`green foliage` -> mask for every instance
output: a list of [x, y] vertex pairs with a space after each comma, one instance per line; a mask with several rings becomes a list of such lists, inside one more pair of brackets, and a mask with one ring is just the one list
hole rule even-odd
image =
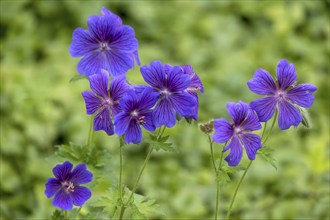
[[217, 181], [219, 185], [223, 186], [227, 185], [230, 181], [231, 183], [232, 177], [233, 175], [238, 172], [246, 170], [244, 166], [240, 164], [237, 166], [228, 166], [228, 164], [227, 163], [223, 163], [223, 164], [219, 171], [218, 170]]
[[82, 79], [88, 79], [88, 77], [84, 75], [80, 74], [79, 74], [75, 75], [75, 76], [71, 78], [69, 82], [71, 83]]
[[170, 136], [159, 137], [155, 135], [151, 134], [149, 136], [148, 144], [149, 143], [151, 147], [153, 147], [157, 151], [162, 150], [171, 152], [175, 153], [178, 151], [172, 145], [172, 143], [167, 142], [169, 137]]
[[107, 160], [112, 159], [107, 151], [103, 149], [99, 149], [94, 146], [88, 146], [84, 144], [82, 145], [76, 144], [71, 142], [67, 145], [60, 145], [56, 146], [57, 150], [55, 153], [53, 160], [55, 160], [61, 158], [62, 160], [65, 159], [69, 160], [73, 162], [83, 162], [96, 168], [102, 168], [107, 162]]
[[[81, 92], [90, 88], [87, 80], [79, 80], [69, 84], [70, 79], [77, 74], [76, 66], [80, 59], [70, 57], [68, 50], [73, 30], [78, 27], [87, 28], [87, 18], [93, 14], [99, 14], [103, 6], [120, 15], [124, 23], [133, 26], [138, 40], [141, 64], [145, 65], [156, 59], [172, 64], [191, 64], [204, 84], [205, 92], [199, 96], [199, 121], [208, 121], [214, 118], [227, 117], [226, 103], [241, 100], [249, 102], [258, 96], [249, 91], [246, 83], [258, 68], [267, 69], [274, 77], [277, 61], [284, 58], [293, 63], [297, 70], [298, 83], [311, 83], [317, 86], [314, 105], [307, 110], [313, 123], [312, 129], [289, 129], [281, 132], [276, 125], [267, 143], [276, 149], [276, 162], [279, 172], [271, 172], [267, 162], [257, 158], [242, 185], [235, 204], [237, 212], [233, 212], [232, 219], [329, 219], [329, 142], [329, 50], [326, 46], [329, 41], [329, 3], [325, 1], [113, 1], [42, 1], [25, 0], [21, 1], [0, 1], [0, 39], [1, 43], [0, 58], [0, 142], [1, 147], [0, 174], [0, 210], [2, 219], [47, 219], [54, 210], [51, 201], [44, 194], [46, 180], [52, 176], [52, 167], [64, 160], [79, 158], [71, 162], [81, 163], [80, 156], [93, 164], [105, 164], [101, 169], [88, 164], [96, 179], [91, 184], [93, 194], [81, 211], [77, 219], [110, 219], [99, 208], [91, 207], [93, 203], [104, 195], [106, 190], [118, 181], [118, 139], [100, 131], [95, 134], [95, 148], [109, 155], [98, 162], [92, 162], [93, 153], [73, 152], [64, 154], [66, 158], [54, 156], [55, 146], [71, 142], [84, 143], [88, 132], [89, 122]], [[167, 216], [155, 216], [154, 219], [211, 219], [213, 215], [214, 195], [214, 174], [210, 167], [210, 155], [207, 143], [194, 122], [189, 126], [184, 122], [166, 131], [171, 137], [171, 143], [178, 148], [179, 154], [171, 154], [160, 151], [152, 156], [142, 177], [139, 192], [156, 200], [166, 212]], [[139, 146], [130, 145], [124, 147], [124, 182], [132, 186], [137, 170], [137, 164], [142, 164], [145, 155], [146, 143]], [[229, 184], [221, 191], [220, 212], [222, 218], [236, 184]], [[127, 72], [127, 78], [134, 83], [144, 83], [138, 67]]]
[[102, 197], [91, 205], [94, 207], [103, 207], [103, 210], [107, 215], [108, 216], [112, 218], [115, 214], [118, 208], [120, 208], [121, 204], [120, 197], [120, 193], [118, 187], [114, 186], [112, 187], [111, 187], [106, 191], [104, 193]]
[[272, 167], [276, 170], [277, 170], [277, 165], [276, 160], [273, 156], [274, 152], [274, 150], [267, 145], [264, 146], [260, 149], [257, 151], [258, 156], [259, 155], [265, 160], [270, 163]]
[[[126, 208], [127, 212], [131, 219], [147, 219], [151, 216], [155, 216], [164, 215], [163, 211], [158, 204], [156, 204], [155, 200], [151, 200], [144, 196], [135, 193], [131, 201]], [[112, 218], [119, 215], [121, 208], [122, 204], [119, 191], [118, 186], [112, 186], [107, 190], [101, 198], [92, 204], [93, 207], [102, 207], [104, 213], [108, 216]], [[126, 206], [128, 199], [133, 192], [126, 187], [125, 186], [123, 194], [123, 204]]]
[[57, 209], [55, 210], [54, 211], [51, 216], [51, 220], [65, 220], [65, 217], [63, 211], [61, 211]]
[[[136, 193], [134, 193], [132, 201], [129, 205], [131, 213], [130, 217], [133, 219], [138, 219], [138, 217], [142, 217], [142, 219], [149, 219], [150, 216], [156, 216], [165, 215], [163, 211], [159, 205], [157, 204], [155, 200], [148, 199], [146, 196], [140, 195]], [[129, 197], [132, 191], [127, 188], [125, 188], [125, 194], [124, 198], [128, 199], [128, 195]]]

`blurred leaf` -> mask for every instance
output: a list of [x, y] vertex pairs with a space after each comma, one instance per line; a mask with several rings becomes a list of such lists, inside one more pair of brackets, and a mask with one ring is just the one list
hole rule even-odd
[[[135, 212], [134, 216], [136, 217], [141, 216], [162, 215], [165, 215], [163, 211], [159, 205], [158, 204], [157, 205], [155, 200], [151, 200], [144, 196], [134, 193], [133, 200], [133, 201], [130, 205], [131, 208], [133, 212]], [[126, 186], [125, 191], [125, 196], [130, 196], [131, 192], [131, 190], [129, 190]]]
[[134, 205], [131, 205], [131, 210], [130, 219], [133, 220], [143, 220], [148, 218], [140, 212], [138, 208]]
[[229, 176], [233, 175], [238, 172], [241, 171], [245, 170], [245, 167], [241, 165], [235, 166], [228, 166], [225, 162], [225, 165], [224, 163], [218, 173], [217, 180], [220, 185], [225, 185], [229, 182], [231, 181], [231, 177]]
[[57, 208], [52, 214], [51, 216], [51, 220], [64, 220], [64, 216], [65, 218], [63, 211], [58, 210]]
[[71, 78], [69, 82], [71, 83], [82, 79], [88, 79], [88, 77], [84, 75], [80, 74], [75, 75], [73, 78]]
[[257, 154], [261, 155], [261, 157], [271, 164], [275, 169], [276, 170], [277, 170], [277, 166], [276, 161], [272, 154], [273, 154], [274, 150], [266, 145], [267, 146], [263, 146], [261, 149], [257, 151]]
[[118, 189], [118, 187], [114, 186], [110, 188], [104, 193], [104, 197], [103, 195], [100, 200], [98, 200], [91, 205], [94, 207], [104, 207], [104, 212], [105, 212], [111, 217], [113, 217], [117, 209], [121, 206], [120, 201], [120, 193]]
[[58, 149], [55, 153], [55, 157], [57, 157], [76, 162], [83, 162], [96, 168], [100, 168], [104, 166], [106, 162], [110, 159], [110, 156], [107, 150], [103, 150], [99, 149], [94, 146], [81, 145], [70, 142], [68, 145], [62, 145], [54, 146]]
[[170, 136], [158, 137], [155, 135], [150, 134], [149, 137], [148, 143], [154, 148], [158, 151], [161, 150], [167, 151], [175, 153], [178, 151], [172, 145], [172, 143], [167, 142], [167, 141], [169, 137]]

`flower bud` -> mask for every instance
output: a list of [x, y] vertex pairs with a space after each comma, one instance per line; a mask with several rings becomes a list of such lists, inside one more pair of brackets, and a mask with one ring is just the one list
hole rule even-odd
[[213, 133], [214, 129], [214, 121], [212, 120], [213, 121], [208, 121], [210, 122], [200, 124], [199, 127], [202, 132], [206, 134], [210, 134]]

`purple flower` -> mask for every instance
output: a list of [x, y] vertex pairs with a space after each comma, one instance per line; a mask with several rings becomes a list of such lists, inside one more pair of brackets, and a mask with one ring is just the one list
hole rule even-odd
[[72, 36], [72, 42], [69, 49], [71, 56], [76, 57], [83, 57], [78, 64], [77, 69], [79, 73], [87, 76], [100, 73], [101, 69], [106, 69], [114, 77], [124, 74], [130, 69], [134, 67], [134, 58], [140, 66], [137, 49], [138, 43], [133, 28], [127, 25], [123, 25], [120, 17], [102, 7], [101, 13], [104, 15], [100, 16], [93, 15], [87, 20], [88, 26], [88, 30], [81, 28], [75, 29]]
[[127, 144], [131, 142], [137, 144], [141, 142], [142, 138], [142, 132], [140, 127], [141, 125], [147, 130], [153, 132], [156, 128], [153, 121], [153, 117], [151, 108], [154, 106], [158, 99], [158, 93], [154, 92], [153, 88], [145, 88], [142, 92], [138, 93], [133, 89], [127, 92], [125, 96], [119, 101], [122, 111], [115, 116], [114, 120], [115, 126], [115, 130], [117, 135], [121, 136], [125, 133], [125, 140]]
[[215, 142], [222, 143], [228, 142], [228, 145], [224, 148], [223, 152], [228, 151], [226, 150], [231, 149], [229, 154], [225, 159], [230, 166], [236, 166], [241, 161], [242, 155], [242, 145], [243, 145], [250, 160], [254, 160], [257, 150], [261, 148], [261, 141], [259, 136], [250, 132], [261, 129], [261, 125], [255, 113], [245, 102], [239, 101], [239, 103], [227, 103], [227, 110], [234, 123], [229, 122], [223, 118], [214, 120], [214, 124], [215, 132], [213, 136], [213, 139]]
[[[187, 74], [191, 79], [190, 85], [188, 87], [185, 91], [192, 95], [195, 99], [196, 100], [196, 104], [193, 108], [192, 114], [191, 117], [195, 120], [197, 121], [198, 119], [198, 106], [199, 108], [198, 93], [196, 92], [200, 92], [203, 93], [204, 91], [203, 85], [200, 79], [196, 73], [194, 71], [192, 66], [190, 65], [184, 65], [180, 66], [182, 69], [184, 74]], [[170, 71], [170, 68], [172, 68], [172, 66], [168, 64], [165, 64], [164, 67], [165, 71]]]
[[92, 181], [93, 177], [92, 173], [86, 169], [86, 164], [78, 164], [72, 171], [73, 165], [67, 161], [62, 164], [56, 165], [53, 169], [53, 173], [56, 178], [49, 178], [46, 184], [45, 195], [49, 198], [54, 196], [52, 203], [55, 207], [58, 207], [64, 210], [70, 210], [73, 208], [73, 204], [77, 206], [82, 206], [91, 196], [90, 190], [86, 187], [79, 185], [84, 184]]
[[192, 81], [188, 74], [184, 74], [182, 68], [178, 66], [174, 66], [169, 68], [165, 68], [160, 61], [154, 61], [148, 66], [144, 66], [140, 68], [140, 70], [144, 79], [148, 84], [152, 86], [155, 91], [159, 94], [159, 100], [157, 103], [153, 112], [153, 117], [156, 128], [165, 125], [170, 128], [174, 126], [176, 122], [176, 114], [185, 117], [189, 117], [194, 115], [194, 107], [198, 104], [194, 96], [186, 92]]
[[289, 128], [291, 126], [298, 126], [302, 120], [302, 116], [299, 107], [307, 108], [311, 107], [314, 101], [313, 93], [318, 89], [313, 84], [301, 84], [295, 85], [296, 79], [296, 70], [294, 65], [289, 63], [287, 60], [280, 60], [277, 66], [277, 80], [275, 81], [269, 73], [263, 69], [259, 69], [255, 72], [254, 76], [247, 84], [250, 90], [256, 94], [265, 95], [265, 97], [254, 100], [250, 104], [251, 108], [255, 110], [261, 122], [266, 122], [272, 117], [276, 109], [278, 109], [278, 122], [280, 129], [284, 130]]
[[109, 81], [109, 75], [106, 71], [102, 70], [100, 74], [97, 74], [89, 76], [90, 87], [93, 92], [87, 91], [82, 92], [82, 95], [85, 101], [86, 105], [86, 112], [90, 115], [96, 113], [94, 120], [94, 131], [103, 130], [109, 135], [114, 134], [114, 129], [112, 120], [114, 116], [121, 111], [118, 101], [131, 87], [131, 86], [127, 84], [125, 76], [121, 76], [114, 79], [110, 84], [110, 88], [108, 87]]

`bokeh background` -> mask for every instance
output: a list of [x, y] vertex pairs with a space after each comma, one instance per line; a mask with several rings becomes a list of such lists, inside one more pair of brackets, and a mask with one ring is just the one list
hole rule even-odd
[[[173, 64], [191, 64], [204, 83], [205, 93], [200, 96], [200, 122], [205, 122], [214, 118], [228, 117], [225, 107], [227, 102], [251, 101], [258, 96], [248, 90], [246, 83], [253, 75], [257, 68], [264, 68], [274, 75], [277, 63], [281, 59], [286, 58], [296, 66], [299, 83], [312, 83], [318, 87], [315, 97], [315, 103], [309, 111], [312, 124], [312, 129], [306, 129], [301, 126], [284, 131], [275, 128], [268, 142], [273, 149], [278, 169], [274, 168], [260, 157], [253, 164], [241, 188], [233, 208], [232, 219], [329, 219], [329, 50], [329, 1], [132, 1], [11, 1], [1, 0], [0, 38], [1, 42], [1, 85], [0, 89], [1, 137], [0, 210], [2, 219], [47, 219], [54, 208], [44, 194], [44, 184], [52, 175], [51, 170], [54, 165], [63, 161], [49, 160], [57, 149], [53, 146], [70, 142], [85, 143], [88, 132], [90, 118], [86, 114], [81, 92], [89, 88], [88, 80], [82, 80], [70, 83], [70, 79], [77, 74], [76, 67], [79, 59], [70, 57], [68, 51], [73, 30], [78, 27], [87, 28], [87, 20], [90, 15], [99, 14], [102, 5], [119, 15], [124, 22], [134, 28], [138, 39], [141, 63], [145, 65], [156, 59]], [[215, 204], [215, 180], [206, 136], [200, 132], [196, 122], [190, 125], [182, 122], [167, 132], [179, 153], [158, 152], [154, 153], [145, 171], [138, 192], [156, 200], [167, 216], [154, 216], [153, 219], [203, 219], [212, 218]], [[130, 188], [146, 155], [147, 146], [127, 145], [124, 150], [124, 181]], [[95, 136], [96, 146], [108, 151], [112, 159], [105, 162], [114, 177], [118, 174], [118, 141], [116, 137], [109, 137], [103, 132], [97, 132]], [[220, 217], [224, 218], [229, 201], [242, 172], [231, 176], [233, 182], [221, 188]], [[127, 72], [128, 80], [137, 83], [143, 83], [138, 67]], [[221, 145], [216, 145], [217, 156], [220, 155]], [[95, 196], [105, 191], [94, 191]], [[243, 165], [248, 163], [244, 154]]]

